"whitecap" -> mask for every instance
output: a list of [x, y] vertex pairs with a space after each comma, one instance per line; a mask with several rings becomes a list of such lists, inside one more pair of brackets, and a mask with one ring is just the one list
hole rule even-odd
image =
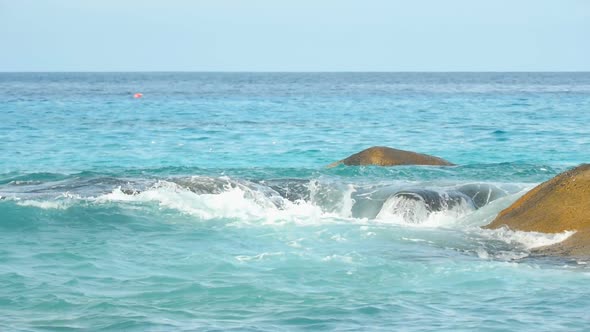
[[510, 230], [506, 227], [495, 229], [482, 229], [480, 234], [489, 239], [498, 240], [514, 245], [518, 245], [522, 246], [526, 249], [532, 249], [540, 247], [553, 245], [562, 242], [577, 232], [575, 231], [566, 231], [559, 233], [549, 233], [531, 232]]
[[421, 200], [410, 199], [402, 196], [395, 196], [388, 199], [383, 205], [376, 219], [382, 222], [421, 227], [434, 227], [449, 226], [453, 224], [463, 216], [475, 210], [473, 206], [464, 200], [453, 206], [445, 206], [439, 211], [433, 211]]
[[71, 205], [63, 201], [46, 201], [28, 200], [24, 200], [22, 201], [18, 201], [16, 205], [30, 207], [34, 207], [42, 209], [66, 209]]

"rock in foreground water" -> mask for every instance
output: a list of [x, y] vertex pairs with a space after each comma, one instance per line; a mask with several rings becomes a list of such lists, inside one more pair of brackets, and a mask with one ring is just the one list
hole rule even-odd
[[493, 222], [484, 227], [492, 229], [506, 226], [513, 230], [532, 231], [546, 233], [558, 233], [566, 231], [577, 231], [572, 236], [560, 243], [550, 246], [539, 248], [535, 252], [542, 254], [566, 256], [590, 256], [590, 164], [584, 164], [558, 175], [550, 180], [543, 183], [534, 188], [506, 209], [500, 212]]

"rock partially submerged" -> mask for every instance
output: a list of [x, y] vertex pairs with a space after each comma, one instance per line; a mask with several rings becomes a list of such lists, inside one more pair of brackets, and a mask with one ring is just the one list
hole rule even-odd
[[537, 253], [551, 255], [583, 257], [590, 257], [590, 164], [584, 164], [558, 175], [550, 180], [539, 185], [527, 193], [506, 209], [500, 212], [493, 222], [484, 227], [491, 229], [506, 226], [513, 230], [528, 231], [547, 233], [560, 233], [566, 231], [577, 231], [573, 235], [561, 243], [536, 249]]
[[352, 155], [344, 159], [328, 165], [328, 167], [334, 167], [341, 164], [349, 166], [368, 165], [385, 166], [408, 165], [425, 165], [448, 166], [452, 166], [453, 164], [441, 158], [424, 154], [384, 147], [376, 146], [364, 150], [358, 153]]

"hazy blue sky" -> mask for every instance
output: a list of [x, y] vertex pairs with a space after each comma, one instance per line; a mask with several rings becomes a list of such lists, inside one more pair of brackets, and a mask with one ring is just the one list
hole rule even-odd
[[0, 0], [0, 71], [583, 71], [590, 71], [590, 0], [316, 0], [281, 1], [277, 0], [168, 0], [162, 1], [124, 0]]

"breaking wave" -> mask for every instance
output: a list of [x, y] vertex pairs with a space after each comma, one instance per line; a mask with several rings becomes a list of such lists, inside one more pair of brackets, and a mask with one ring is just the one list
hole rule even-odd
[[[339, 178], [246, 180], [227, 177], [192, 176], [161, 179], [122, 179], [110, 177], [87, 179], [74, 179], [44, 182], [33, 181], [29, 182], [9, 183], [0, 186], [0, 196], [21, 206], [43, 209], [63, 210], [81, 204], [97, 205], [114, 204], [119, 206], [154, 207], [184, 214], [199, 220], [227, 220], [234, 226], [279, 224], [314, 225], [329, 223], [354, 223], [366, 225], [394, 225], [405, 228], [446, 229], [457, 230], [488, 241], [500, 241], [515, 248], [526, 250], [563, 241], [574, 233], [548, 234], [528, 232], [517, 232], [506, 229], [484, 230], [479, 227], [491, 221], [496, 214], [531, 188], [531, 184], [475, 183], [421, 183], [404, 181], [346, 182]], [[478, 250], [477, 255], [483, 258], [489, 257], [489, 252]]]

